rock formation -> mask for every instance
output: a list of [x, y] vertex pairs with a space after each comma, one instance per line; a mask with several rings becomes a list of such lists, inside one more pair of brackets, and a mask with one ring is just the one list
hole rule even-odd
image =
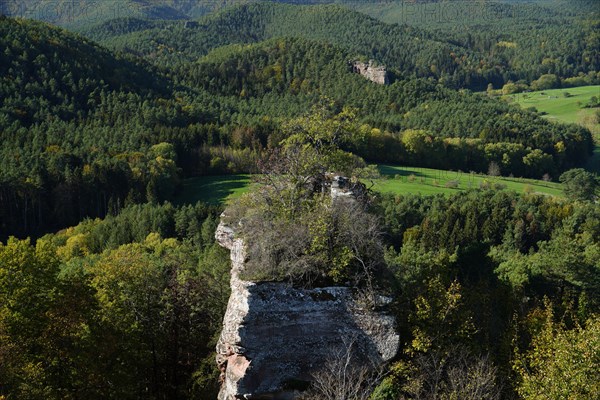
[[[221, 370], [221, 387], [218, 400], [248, 399], [295, 399], [299, 390], [307, 387], [313, 374], [326, 362], [329, 353], [343, 350], [345, 338], [353, 338], [356, 356], [366, 365], [380, 365], [394, 357], [399, 347], [399, 338], [394, 329], [394, 319], [385, 313], [364, 307], [359, 295], [350, 287], [329, 287], [310, 289], [295, 288], [285, 283], [243, 281], [239, 274], [244, 268], [246, 254], [243, 240], [235, 237], [234, 229], [222, 222], [218, 227], [215, 236], [220, 245], [230, 250], [232, 264], [231, 273], [231, 293], [223, 323], [223, 328], [217, 346], [217, 363]], [[332, 194], [335, 198], [341, 194], [343, 183], [336, 177], [332, 185]], [[379, 305], [384, 305], [390, 299], [379, 297]]]
[[339, 176], [333, 176], [329, 185], [330, 194], [334, 202], [345, 201], [354, 201], [365, 202], [367, 195], [367, 188], [360, 182], [352, 182], [347, 177]]
[[387, 72], [385, 66], [375, 66], [373, 60], [371, 60], [367, 63], [359, 61], [354, 61], [352, 65], [353, 67], [353, 71], [362, 75], [366, 78], [376, 83], [380, 84], [385, 85], [389, 83]]

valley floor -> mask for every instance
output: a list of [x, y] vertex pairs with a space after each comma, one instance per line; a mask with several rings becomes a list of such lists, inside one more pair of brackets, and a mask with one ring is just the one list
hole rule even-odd
[[[521, 193], [536, 193], [554, 196], [562, 196], [561, 184], [557, 183], [531, 179], [489, 176], [481, 174], [423, 168], [380, 165], [378, 167], [382, 175], [381, 179], [373, 180], [372, 190], [383, 193], [401, 194], [416, 193], [425, 195], [434, 194], [450, 194], [469, 189], [486, 188], [501, 190], [511, 190]], [[185, 179], [181, 193], [175, 199], [175, 204], [193, 204], [200, 201], [212, 204], [223, 204], [240, 196], [247, 191], [251, 182], [251, 175], [235, 175], [207, 176]]]

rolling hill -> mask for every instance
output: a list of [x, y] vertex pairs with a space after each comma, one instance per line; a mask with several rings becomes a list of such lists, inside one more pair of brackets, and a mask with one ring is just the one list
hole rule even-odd
[[306, 39], [326, 41], [345, 48], [350, 52], [376, 59], [391, 68], [408, 75], [433, 76], [430, 65], [436, 65], [440, 72], [451, 74], [458, 68], [457, 57], [469, 52], [456, 46], [430, 39], [426, 33], [417, 29], [386, 24], [367, 16], [336, 5], [316, 6], [302, 6], [266, 3], [258, 3], [231, 8], [199, 20], [197, 25], [192, 28], [181, 22], [155, 22], [148, 25], [138, 20], [112, 21], [84, 31], [84, 34], [114, 49], [130, 51], [153, 60], [168, 62], [182, 58], [193, 60], [204, 55], [213, 48], [229, 44], [253, 43], [277, 37], [301, 37]]
[[[466, 24], [408, 24], [386, 23], [367, 15], [336, 4], [310, 6], [261, 2], [234, 6], [193, 21], [151, 21], [129, 18], [112, 21], [89, 27], [81, 32], [113, 49], [126, 51], [149, 59], [156, 63], [172, 63], [183, 58], [190, 60], [204, 55], [213, 48], [229, 44], [247, 44], [282, 36], [324, 41], [346, 48], [349, 52], [377, 60], [402, 75], [432, 78], [450, 87], [483, 90], [490, 84], [497, 88], [510, 81], [524, 80], [530, 82], [543, 74], [552, 73], [564, 79], [597, 70], [600, 63], [600, 58], [593, 15], [557, 13], [550, 8], [537, 7], [538, 12], [521, 15], [507, 5], [508, 9], [502, 12], [504, 24], [494, 20], [475, 20]], [[543, 34], [533, 36], [532, 29]], [[594, 74], [590, 79], [599, 80]], [[508, 19], [504, 14], [515, 16]], [[511, 29], [505, 29], [510, 22]]]
[[[542, 2], [510, 1], [479, 2], [465, 1], [442, 2], [438, 1], [405, 2], [338, 0], [293, 0], [265, 1], [235, 0], [209, 1], [174, 0], [141, 0], [105, 1], [97, 3], [59, 1], [27, 0], [23, 2], [8, 2], [4, 13], [45, 20], [75, 29], [113, 49], [122, 50], [158, 61], [197, 57], [218, 46], [235, 43], [251, 43], [275, 37], [290, 36], [327, 41], [347, 48], [354, 53], [375, 59], [408, 76], [431, 77], [450, 87], [483, 90], [490, 84], [497, 88], [511, 80], [530, 82], [543, 74], [552, 73], [563, 79], [598, 70], [600, 63], [594, 2], [580, 0], [575, 7], [563, 1]], [[593, 76], [588, 84], [596, 84], [600, 79]]]
[[8, 119], [5, 123], [13, 121], [16, 112], [21, 122], [30, 123], [61, 115], [63, 119], [76, 116], [78, 112], [88, 111], [95, 103], [90, 101], [89, 94], [103, 90], [115, 90], [127, 92], [145, 93], [153, 91], [160, 92], [165, 90], [166, 82], [153, 73], [149, 65], [118, 56], [85, 38], [51, 26], [46, 23], [0, 17], [0, 47], [4, 50], [0, 55], [0, 74], [2, 82], [0, 86], [0, 109]]
[[[454, 91], [432, 79], [418, 78], [418, 59], [432, 56], [446, 44], [415, 36], [415, 30], [387, 24], [338, 6], [250, 5], [238, 6], [200, 20], [198, 26], [186, 26], [181, 22], [128, 20], [118, 35], [102, 40], [126, 51], [128, 40], [141, 56], [109, 50], [83, 37], [43, 23], [3, 17], [0, 23], [4, 52], [0, 54], [3, 77], [0, 128], [2, 132], [0, 188], [5, 194], [7, 220], [29, 232], [80, 220], [84, 216], [103, 215], [127, 201], [168, 198], [177, 184], [178, 167], [185, 176], [252, 171], [262, 152], [282, 141], [281, 126], [326, 99], [334, 104], [333, 113], [348, 107], [354, 110], [363, 136], [346, 148], [372, 162], [402, 163], [414, 166], [486, 172], [491, 162], [498, 164], [502, 173], [540, 178], [545, 173], [552, 175], [586, 161], [591, 147], [590, 133], [581, 127], [553, 125], [531, 112], [467, 91]], [[410, 60], [403, 74], [391, 66], [391, 85], [376, 85], [353, 72], [349, 60], [372, 57], [366, 41], [380, 37], [382, 50], [390, 42], [387, 33], [406, 40], [386, 50], [390, 59]], [[50, 208], [42, 213], [38, 207]]]

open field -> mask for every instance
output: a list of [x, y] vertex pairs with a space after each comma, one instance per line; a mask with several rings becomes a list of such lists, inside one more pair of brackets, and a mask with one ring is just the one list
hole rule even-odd
[[462, 190], [484, 186], [492, 188], [512, 190], [522, 193], [527, 192], [538, 193], [556, 196], [562, 196], [561, 184], [530, 179], [499, 177], [492, 177], [480, 174], [422, 168], [380, 165], [379, 170], [384, 178], [376, 181], [373, 190], [385, 193], [407, 193], [436, 194], [440, 193], [449, 194]]
[[[505, 188], [519, 192], [533, 192], [557, 196], [562, 196], [561, 185], [557, 183], [518, 178], [490, 177], [485, 175], [432, 169], [381, 165], [379, 168], [383, 178], [376, 180], [372, 189], [384, 193], [393, 193], [450, 194], [460, 190], [484, 186]], [[556, 89], [505, 96], [525, 108], [534, 106], [538, 111], [546, 113], [545, 117], [559, 122], [578, 123], [589, 128], [590, 118], [597, 109], [581, 108], [581, 104], [587, 104], [592, 96], [600, 96], [600, 85], [562, 89]], [[175, 200], [175, 204], [188, 204], [200, 201], [212, 204], [223, 204], [230, 200], [238, 197], [248, 189], [251, 179], [249, 175], [229, 175], [225, 176], [210, 176], [191, 178], [184, 181], [183, 188]], [[596, 145], [595, 154], [588, 163], [588, 170], [600, 171], [600, 146]], [[597, 143], [600, 143], [600, 124], [595, 124], [596, 130], [592, 129]], [[564, 92], [569, 92], [570, 97], [565, 97]]]
[[[558, 196], [562, 196], [561, 185], [557, 183], [518, 178], [496, 177], [490, 177], [485, 175], [423, 168], [380, 165], [379, 169], [383, 178], [375, 180], [372, 190], [383, 193], [403, 194], [410, 193], [419, 193], [424, 195], [435, 194], [450, 194], [463, 190], [485, 186], [491, 188], [513, 190], [520, 193], [527, 192]], [[210, 176], [191, 178], [184, 181], [183, 188], [180, 194], [175, 199], [175, 204], [192, 204], [200, 201], [212, 204], [225, 204], [229, 201], [238, 197], [248, 190], [251, 180], [250, 175], [228, 175], [226, 176]]]
[[[560, 89], [556, 89], [534, 92], [516, 94], [504, 97], [513, 101], [525, 108], [534, 107], [539, 111], [545, 113], [544, 117], [558, 122], [577, 123], [589, 129], [593, 133], [596, 144], [594, 155], [588, 162], [586, 169], [600, 173], [600, 124], [595, 119], [594, 114], [599, 108], [583, 108], [580, 106], [588, 104], [592, 96], [600, 97], [600, 85]], [[565, 93], [569, 93], [571, 97], [565, 97]]]
[[[570, 123], [582, 123], [586, 117], [593, 115], [597, 108], [581, 108], [589, 103], [591, 96], [600, 97], [600, 84], [593, 86], [588, 86], [560, 89], [556, 89], [533, 92], [513, 94], [506, 97], [513, 100], [524, 108], [535, 107], [538, 111], [546, 113], [544, 117], [553, 120]], [[570, 97], [565, 97], [565, 93], [570, 94]]]

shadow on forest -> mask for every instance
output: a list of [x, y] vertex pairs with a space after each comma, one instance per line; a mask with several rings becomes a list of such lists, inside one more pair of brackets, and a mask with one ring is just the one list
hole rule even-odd
[[600, 173], [600, 140], [597, 140], [592, 157], [591, 156], [588, 160], [585, 168], [589, 171], [597, 173]]

